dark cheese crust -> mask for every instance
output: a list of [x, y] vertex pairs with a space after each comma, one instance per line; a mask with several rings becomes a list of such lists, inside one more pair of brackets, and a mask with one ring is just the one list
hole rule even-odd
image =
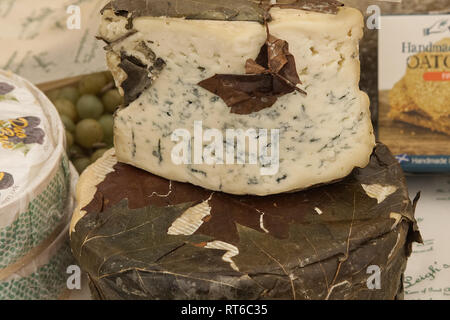
[[243, 0], [229, 0], [225, 1], [217, 0], [168, 0], [164, 1], [158, 0], [113, 0], [102, 9], [102, 12], [110, 8], [118, 15], [128, 16], [129, 13], [132, 18], [144, 16], [149, 16], [158, 17], [162, 16], [200, 20], [214, 20], [237, 21], [254, 21], [263, 23], [266, 17], [264, 9], [251, 1]]
[[[130, 166], [118, 163], [99, 186], [95, 197], [85, 209], [88, 213], [76, 224], [71, 241], [73, 251], [80, 265], [89, 275], [98, 298], [107, 299], [339, 299], [392, 299], [401, 297], [402, 277], [411, 248], [411, 242], [420, 239], [414, 218], [414, 208], [409, 199], [401, 168], [385, 146], [378, 145], [367, 168], [357, 169], [342, 182], [302, 192], [262, 197], [252, 196], [236, 196], [210, 191], [188, 184], [169, 181]], [[185, 211], [207, 200], [211, 211], [193, 235], [168, 235], [168, 229]], [[380, 203], [366, 194], [361, 184], [377, 184], [397, 187], [396, 191]], [[240, 253], [231, 258], [238, 270], [222, 259], [228, 251], [204, 248], [210, 241], [221, 241], [237, 247]], [[368, 265], [378, 265], [381, 270], [381, 290], [367, 289]], [[396, 225], [391, 213], [397, 214], [402, 218]]]
[[[213, 20], [236, 21], [253, 21], [262, 23], [266, 20], [270, 20], [270, 16], [267, 12], [267, 9], [270, 4], [270, 0], [229, 0], [225, 1], [221, 0], [168, 0], [164, 1], [158, 0], [113, 0], [103, 8], [101, 12], [110, 9], [114, 11], [117, 15], [133, 18], [144, 16], [158, 17], [162, 16], [178, 18], [184, 18], [192, 20]], [[286, 8], [292, 8], [318, 12], [323, 13], [336, 14], [338, 10], [343, 4], [338, 1], [332, 0], [279, 0], [275, 6]]]

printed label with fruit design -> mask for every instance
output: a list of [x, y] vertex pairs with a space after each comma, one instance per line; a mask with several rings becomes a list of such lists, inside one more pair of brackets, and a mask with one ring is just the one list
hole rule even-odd
[[42, 129], [38, 127], [41, 121], [38, 117], [30, 116], [22, 117], [6, 120], [0, 120], [0, 146], [5, 149], [9, 149], [13, 150], [20, 149], [26, 154], [29, 150], [28, 145], [37, 143], [38, 144], [43, 144], [45, 135], [45, 133]]
[[17, 101], [17, 98], [13, 95], [11, 93], [15, 88], [11, 85], [7, 83], [3, 82], [0, 82], [0, 101], [6, 100], [10, 100]]
[[5, 190], [13, 186], [14, 185], [14, 181], [13, 177], [10, 173], [6, 172], [0, 171], [0, 197], [1, 195], [1, 191], [4, 190]]
[[0, 171], [0, 190], [2, 190], [10, 188], [14, 184], [14, 180], [12, 175], [6, 172], [4, 172]]

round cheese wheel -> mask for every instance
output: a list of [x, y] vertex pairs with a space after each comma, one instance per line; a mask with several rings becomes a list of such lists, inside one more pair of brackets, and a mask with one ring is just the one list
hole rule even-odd
[[71, 193], [71, 185], [76, 183], [78, 176], [75, 170], [70, 170], [70, 163], [65, 152], [65, 131], [56, 109], [44, 94], [27, 80], [8, 72], [0, 71], [0, 235], [0, 297], [21, 297], [18, 291], [30, 289], [29, 297], [35, 292], [35, 299], [44, 297], [29, 288], [37, 286], [36, 279], [29, 283], [30, 287], [25, 287], [23, 283], [19, 286], [21, 290], [12, 289], [10, 280], [26, 266], [30, 264], [39, 265], [35, 261], [58, 237], [67, 226], [73, 209], [73, 201]]
[[113, 148], [84, 172], [77, 187], [78, 206], [73, 216], [71, 230], [71, 246], [81, 268], [88, 273], [94, 297], [101, 299], [394, 299], [402, 297], [402, 277], [411, 248], [411, 241], [420, 239], [414, 218], [414, 206], [410, 201], [401, 168], [385, 146], [378, 144], [367, 168], [355, 170], [341, 182], [300, 192], [261, 197], [232, 195], [208, 190], [189, 184], [170, 181], [117, 161]]

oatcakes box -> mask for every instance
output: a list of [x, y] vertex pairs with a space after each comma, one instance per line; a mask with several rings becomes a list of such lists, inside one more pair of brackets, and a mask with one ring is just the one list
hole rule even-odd
[[385, 143], [397, 157], [405, 171], [414, 172], [450, 172], [450, 14], [437, 14], [435, 15], [396, 15], [382, 16], [379, 36], [379, 139]]

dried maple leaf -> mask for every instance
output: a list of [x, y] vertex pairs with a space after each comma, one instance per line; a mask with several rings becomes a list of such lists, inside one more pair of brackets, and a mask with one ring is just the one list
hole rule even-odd
[[266, 73], [273, 75], [273, 92], [276, 94], [285, 94], [290, 93], [296, 90], [304, 94], [307, 93], [296, 86], [301, 83], [296, 69], [295, 58], [289, 51], [289, 46], [287, 42], [270, 35], [269, 31], [267, 30], [268, 37], [259, 54], [256, 60], [248, 59], [246, 63], [246, 73], [249, 74], [253, 73], [260, 74]]
[[250, 59], [246, 60], [246, 75], [224, 74], [217, 74], [209, 78], [198, 83], [203, 88], [219, 96], [231, 109], [231, 113], [242, 114], [250, 114], [272, 106], [277, 100], [281, 96], [297, 91], [306, 94], [307, 93], [296, 86], [301, 83], [296, 69], [295, 58], [289, 51], [289, 46], [287, 42], [270, 35], [268, 28], [267, 30], [267, 39], [265, 43], [261, 48], [260, 52], [256, 60]]
[[267, 39], [262, 47], [256, 60], [248, 59], [246, 63], [246, 75], [222, 74], [217, 74], [197, 84], [203, 88], [219, 96], [231, 109], [231, 113], [242, 114], [250, 114], [272, 106], [277, 100], [281, 96], [297, 91], [306, 95], [305, 91], [301, 90], [298, 86], [301, 82], [296, 69], [295, 58], [289, 51], [289, 46], [287, 41], [275, 37], [270, 34], [267, 22], [270, 17], [269, 12], [271, 7], [289, 8], [335, 14], [338, 12], [338, 8], [344, 5], [340, 2], [335, 0], [283, 0], [276, 4], [265, 6], [267, 1], [259, 1], [259, 5], [265, 8], [266, 14], [265, 25], [267, 32]]

